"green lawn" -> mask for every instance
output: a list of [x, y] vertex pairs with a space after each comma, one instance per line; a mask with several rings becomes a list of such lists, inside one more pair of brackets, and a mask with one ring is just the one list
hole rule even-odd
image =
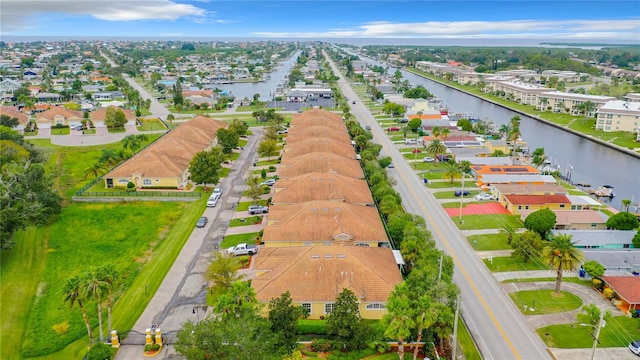
[[497, 215], [492, 214], [490, 215], [467, 215], [463, 216], [463, 222], [461, 225], [456, 219], [455, 224], [462, 230], [492, 229], [500, 229], [507, 225], [509, 225], [515, 228], [519, 228], [523, 226], [518, 215], [501, 214]]
[[506, 234], [499, 233], [495, 234], [490, 234], [472, 235], [466, 238], [476, 251], [484, 251], [503, 250], [512, 249], [510, 245], [507, 242], [507, 238]]
[[258, 161], [257, 166], [264, 166], [277, 165], [279, 162], [280, 161], [276, 158], [277, 159], [265, 160]]
[[[542, 277], [540, 278], [522, 278], [510, 279], [502, 281], [504, 283], [533, 282], [555, 282], [557, 278], [553, 277]], [[583, 280], [577, 277], [563, 277], [561, 282], [569, 282], [577, 284], [591, 287], [591, 281], [587, 281]]]
[[[584, 327], [574, 322], [574, 324], [569, 324], [553, 325], [536, 329], [536, 331], [540, 337], [549, 347], [562, 348], [590, 348], [593, 344], [593, 338], [591, 335], [594, 329], [588, 326]], [[640, 331], [639, 320], [636, 318], [628, 318], [624, 316], [618, 316], [608, 320], [606, 326], [601, 329], [598, 347], [602, 348], [611, 347], [627, 347], [631, 339], [640, 339]], [[629, 357], [634, 358], [630, 353]]]
[[224, 249], [243, 243], [254, 244], [260, 232], [251, 232], [253, 233], [248, 233], [232, 235], [225, 236], [220, 245], [220, 249]]
[[464, 360], [481, 360], [482, 358], [474, 342], [467, 329], [466, 325], [462, 319], [458, 319], [458, 343], [464, 355]]
[[[462, 185], [461, 181], [455, 181], [451, 182], [450, 180], [446, 180], [444, 181], [431, 181], [425, 185], [429, 188], [439, 189], [440, 188], [460, 188], [463, 186]], [[476, 188], [475, 184], [473, 182], [469, 181], [465, 181], [465, 189]]]
[[542, 264], [539, 260], [531, 259], [526, 263], [519, 259], [515, 259], [509, 256], [505, 257], [494, 257], [491, 259], [485, 259], [483, 260], [488, 269], [493, 272], [525, 271], [534, 270], [548, 270], [548, 268]]
[[[249, 201], [245, 202], [240, 202], [236, 208], [236, 211], [247, 211], [249, 206], [254, 205], [253, 201]], [[259, 205], [263, 205], [263, 206], [267, 204], [267, 200], [259, 200], [258, 203]]]
[[149, 131], [160, 130], [164, 130], [168, 129], [164, 126], [165, 125], [156, 119], [154, 120], [150, 119], [146, 120], [140, 120], [141, 125], [136, 128], [140, 131]]
[[70, 133], [70, 129], [69, 127], [61, 128], [57, 128], [53, 127], [52, 129], [51, 127], [51, 134], [54, 135], [69, 135]]
[[[434, 192], [433, 194], [436, 199], [458, 199], [461, 197], [455, 196], [455, 190], [450, 190], [452, 191], [448, 191]], [[471, 194], [464, 197], [466, 199], [471, 198], [480, 193], [482, 191], [476, 190], [470, 190], [469, 193]]]
[[230, 227], [235, 227], [251, 225], [258, 224], [262, 222], [262, 216], [250, 216], [252, 217], [242, 218], [235, 218], [230, 221], [229, 226]]
[[[521, 312], [526, 315], [541, 315], [559, 313], [574, 310], [580, 308], [583, 302], [580, 297], [565, 291], [561, 291], [557, 296], [553, 290], [527, 290], [525, 291], [518, 291], [513, 293], [509, 293], [509, 295]], [[527, 312], [524, 312], [524, 306], [528, 307]], [[534, 313], [529, 309], [535, 308]]]

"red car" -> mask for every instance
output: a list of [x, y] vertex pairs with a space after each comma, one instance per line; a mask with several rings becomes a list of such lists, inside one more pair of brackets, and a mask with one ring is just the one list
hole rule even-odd
[[397, 127], [391, 127], [386, 129], [388, 130], [386, 131], [390, 132], [401, 131], [401, 128]]

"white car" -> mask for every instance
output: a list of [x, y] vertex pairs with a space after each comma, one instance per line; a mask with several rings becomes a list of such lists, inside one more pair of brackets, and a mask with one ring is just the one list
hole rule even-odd
[[264, 181], [259, 184], [263, 186], [265, 185], [268, 186], [273, 186], [275, 184], [276, 180], [274, 179], [268, 179]]
[[207, 203], [207, 207], [214, 207], [216, 206], [218, 201], [220, 197], [220, 195], [218, 194], [214, 194], [208, 199]]
[[436, 160], [432, 157], [424, 157], [423, 160], [423, 162], [428, 163], [433, 162]]
[[217, 194], [217, 196], [221, 196], [223, 191], [222, 188], [214, 188], [212, 195], [212, 196]]
[[488, 193], [481, 193], [475, 196], [476, 201], [477, 200], [481, 200], [479, 201], [486, 200], [492, 200], [494, 199], [493, 195], [492, 195]]
[[640, 340], [636, 340], [636, 341], [631, 342], [629, 346], [630, 351], [635, 354], [640, 356]]

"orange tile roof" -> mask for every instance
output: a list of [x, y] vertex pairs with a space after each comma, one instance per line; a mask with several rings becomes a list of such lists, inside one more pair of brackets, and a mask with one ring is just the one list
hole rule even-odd
[[640, 277], [630, 276], [603, 276], [602, 278], [609, 286], [613, 288], [615, 292], [631, 304], [640, 304]]
[[82, 111], [76, 111], [67, 109], [63, 107], [53, 107], [37, 115], [36, 118], [37, 121], [46, 120], [44, 121], [49, 121], [53, 120], [57, 116], [62, 116], [68, 120], [82, 120], [83, 116]]
[[289, 144], [300, 141], [307, 141], [313, 138], [323, 138], [332, 139], [341, 142], [350, 143], [351, 139], [347, 132], [345, 131], [335, 129], [322, 125], [316, 125], [312, 126], [305, 126], [300, 129], [295, 128], [292, 126], [286, 138], [286, 143]]
[[282, 159], [283, 164], [286, 162], [291, 163], [294, 158], [298, 156], [305, 155], [311, 152], [323, 152], [330, 153], [349, 158], [356, 158], [356, 153], [354, 147], [349, 143], [342, 142], [331, 139], [321, 138], [312, 138], [306, 141], [301, 141], [287, 144], [284, 148]]
[[107, 77], [93, 77], [91, 80], [91, 81], [96, 82], [108, 82], [108, 83], [112, 82], [111, 78]]
[[318, 153], [315, 152], [304, 155], [295, 157], [293, 163], [285, 165], [283, 163], [278, 170], [278, 176], [281, 178], [288, 178], [314, 172], [319, 172], [337, 174], [355, 178], [364, 178], [364, 174], [359, 161], [355, 159], [351, 159], [330, 153]]
[[389, 242], [378, 212], [376, 208], [326, 200], [318, 200], [305, 203], [275, 206], [270, 207], [268, 219], [268, 224], [264, 229], [263, 239], [265, 243], [273, 241], [332, 241], [339, 242], [343, 239], [350, 244], [361, 241], [374, 241]]
[[275, 192], [272, 198], [272, 204], [297, 204], [317, 200], [326, 200], [339, 201], [354, 204], [373, 204], [373, 199], [367, 183], [363, 180], [335, 174], [319, 173], [310, 173], [302, 175], [280, 180], [274, 185]]
[[182, 93], [184, 97], [195, 96], [212, 97], [213, 95], [213, 90], [209, 89], [211, 90], [205, 90], [183, 91], [183, 93]]
[[27, 124], [29, 120], [29, 116], [28, 115], [18, 111], [16, 107], [12, 106], [0, 106], [0, 115], [6, 115], [11, 117], [12, 118], [17, 118], [19, 123], [19, 124], [23, 125]]
[[123, 111], [127, 120], [133, 120], [136, 118], [135, 114], [132, 110], [113, 106], [111, 106], [104, 108], [100, 108], [94, 111], [89, 114], [92, 121], [104, 121], [106, 117], [106, 113], [108, 108], [114, 108]]
[[422, 115], [415, 114], [411, 114], [407, 116], [407, 118], [412, 119], [416, 118], [420, 118], [422, 120], [440, 120], [442, 119], [442, 115], [440, 113], [434, 114], [426, 113], [428, 114], [420, 114]]
[[289, 290], [292, 300], [296, 302], [332, 302], [343, 289], [351, 289], [361, 302], [385, 302], [396, 284], [403, 280], [391, 250], [387, 248], [372, 248], [337, 246], [310, 246], [308, 247], [264, 248], [254, 257], [254, 268], [259, 274], [250, 282], [259, 301], [266, 302]]
[[312, 126], [324, 126], [345, 132], [347, 131], [346, 125], [344, 123], [342, 116], [322, 109], [311, 109], [300, 114], [296, 114], [292, 117], [291, 124], [291, 130]]
[[507, 195], [503, 196], [512, 204], [517, 205], [533, 205], [556, 204], [571, 204], [570, 200], [564, 195]]
[[172, 178], [179, 177], [189, 166], [190, 161], [196, 153], [205, 150], [214, 141], [218, 129], [228, 126], [225, 122], [199, 116], [182, 124], [166, 134], [160, 139], [106, 175], [105, 178], [125, 178], [130, 177], [134, 174], [139, 174], [148, 178]]

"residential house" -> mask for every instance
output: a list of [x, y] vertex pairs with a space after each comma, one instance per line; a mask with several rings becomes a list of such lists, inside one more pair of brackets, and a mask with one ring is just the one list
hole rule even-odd
[[477, 185], [483, 187], [488, 187], [495, 184], [518, 184], [522, 185], [541, 184], [555, 184], [556, 182], [555, 178], [550, 175], [483, 175], [482, 177], [477, 179]]
[[336, 130], [326, 126], [320, 125], [314, 126], [306, 126], [299, 129], [289, 129], [289, 133], [287, 134], [286, 141], [287, 145], [302, 141], [308, 141], [311, 139], [317, 138], [332, 139], [339, 142], [347, 143], [351, 143], [351, 139], [346, 131]]
[[15, 130], [20, 132], [23, 132], [26, 126], [29, 122], [29, 115], [18, 111], [17, 107], [11, 106], [0, 106], [0, 115], [5, 115], [11, 118], [18, 118], [18, 125], [12, 128]]
[[136, 125], [136, 118], [135, 114], [131, 109], [121, 108], [113, 106], [106, 107], [100, 108], [90, 113], [89, 117], [95, 128], [96, 127], [106, 127], [105, 123], [106, 113], [109, 108], [122, 111], [125, 115], [127, 122], [125, 125]]
[[291, 131], [294, 131], [304, 127], [320, 125], [329, 127], [336, 130], [347, 131], [346, 125], [344, 123], [343, 119], [340, 115], [320, 109], [312, 109], [299, 114], [294, 114], [291, 121]]
[[78, 111], [70, 110], [59, 106], [49, 108], [49, 109], [36, 115], [36, 123], [38, 128], [49, 128], [54, 127], [59, 124], [64, 126], [68, 126], [72, 123], [81, 121], [83, 117], [82, 112]]
[[50, 103], [55, 102], [60, 102], [61, 98], [60, 94], [44, 92], [40, 92], [35, 95], [36, 98], [38, 102]]
[[[309, 173], [319, 172], [342, 175], [360, 179], [364, 178], [364, 174], [359, 161], [355, 159], [343, 157], [332, 153], [317, 153], [315, 152], [295, 157], [295, 161], [289, 164], [282, 164], [278, 171], [279, 178], [289, 178]], [[286, 159], [283, 155], [283, 161]]]
[[633, 309], [640, 310], [640, 277], [636, 276], [602, 276], [601, 279], [605, 282], [605, 286], [612, 289], [618, 296], [620, 303], [616, 303], [617, 307], [626, 312]]
[[335, 174], [319, 173], [309, 173], [277, 181], [274, 186], [274, 193], [272, 197], [272, 204], [276, 205], [295, 204], [305, 203], [316, 200], [328, 200], [366, 206], [373, 206], [374, 202], [369, 188], [365, 180]]
[[23, 85], [19, 82], [11, 79], [3, 79], [0, 83], [0, 94], [10, 93], [12, 94]]
[[105, 188], [121, 187], [125, 189], [130, 181], [138, 188], [165, 188], [184, 189], [189, 179], [189, 164], [196, 153], [207, 150], [217, 144], [216, 134], [219, 129], [228, 127], [226, 123], [203, 116], [199, 116], [180, 125], [146, 148], [104, 176]]
[[346, 246], [389, 247], [388, 238], [378, 212], [377, 208], [327, 200], [317, 200], [309, 202], [287, 205], [275, 205], [270, 207], [268, 219], [268, 224], [264, 229], [263, 241], [266, 247], [305, 246], [340, 244]]
[[255, 278], [250, 282], [259, 302], [267, 303], [273, 298], [279, 297], [284, 292], [289, 291], [294, 304], [303, 307], [308, 313], [310, 319], [320, 319], [328, 315], [333, 309], [336, 297], [345, 289], [352, 290], [358, 299], [360, 317], [367, 319], [381, 319], [386, 312], [386, 302], [395, 285], [403, 280], [391, 249], [387, 248], [343, 246], [335, 245], [331, 246], [318, 246], [275, 248], [263, 248], [254, 258]]
[[472, 172], [479, 178], [485, 175], [507, 174], [530, 175], [536, 175], [540, 174], [540, 170], [530, 165], [475, 165], [471, 167]]
[[488, 85], [485, 91], [488, 92], [500, 93], [500, 95], [508, 100], [527, 105], [532, 105], [537, 106], [538, 102], [539, 94], [548, 92], [549, 88], [535, 84], [525, 83], [518, 80], [512, 80], [514, 79], [507, 80], [496, 78], [491, 79], [489, 78], [485, 80]]
[[298, 156], [305, 155], [312, 152], [323, 153], [332, 153], [347, 158], [356, 159], [356, 153], [354, 147], [349, 143], [342, 142], [324, 138], [313, 138], [307, 141], [299, 141], [285, 146], [281, 164], [290, 164], [296, 160], [292, 160]]
[[[587, 249], [626, 249], [633, 248], [632, 240], [637, 231], [632, 230], [628, 231], [616, 230], [601, 230], [603, 229], [589, 230], [580, 229], [574, 230], [552, 230], [551, 235], [567, 234], [571, 236], [576, 248]], [[574, 211], [578, 213], [583, 211]]]
[[[570, 230], [607, 230], [606, 223], [608, 216], [601, 212], [593, 210], [552, 210], [556, 216], [556, 223], [553, 229]], [[520, 210], [521, 219], [524, 221], [528, 215], [534, 211], [530, 209], [531, 210]]]
[[513, 165], [513, 158], [506, 156], [501, 157], [479, 156], [457, 156], [456, 158], [458, 162], [467, 161], [474, 165]]
[[499, 139], [501, 140], [487, 140], [484, 144], [491, 153], [492, 154], [496, 152], [496, 151], [500, 151], [505, 154], [510, 154], [511, 149], [505, 140]]
[[499, 202], [504, 203], [503, 196], [508, 195], [567, 195], [567, 189], [560, 185], [555, 183], [533, 184], [518, 184], [505, 183], [501, 184], [494, 184], [490, 186], [491, 193], [496, 196], [496, 198]]
[[597, 114], [596, 129], [608, 132], [616, 131], [639, 132], [640, 124], [640, 102], [635, 102], [615, 100], [606, 103], [598, 109]]
[[[567, 112], [573, 115], [583, 115], [587, 117], [593, 117], [597, 109], [609, 101], [616, 100], [616, 97], [600, 96], [583, 94], [569, 93], [557, 91], [551, 91], [549, 92], [544, 92], [539, 94], [538, 102], [536, 106], [537, 109], [543, 111], [552, 111], [558, 113], [563, 113]], [[587, 113], [582, 113], [578, 106], [588, 101], [594, 103], [595, 105], [594, 109]]]
[[124, 98], [125, 96], [122, 92], [118, 91], [107, 91], [103, 92], [96, 92], [91, 94], [92, 99], [95, 101], [100, 101], [113, 100], [119, 98]]
[[547, 209], [554, 210], [569, 209], [571, 204], [569, 199], [564, 195], [502, 195], [501, 204], [514, 215], [519, 215], [524, 210], [534, 211], [547, 208]]

